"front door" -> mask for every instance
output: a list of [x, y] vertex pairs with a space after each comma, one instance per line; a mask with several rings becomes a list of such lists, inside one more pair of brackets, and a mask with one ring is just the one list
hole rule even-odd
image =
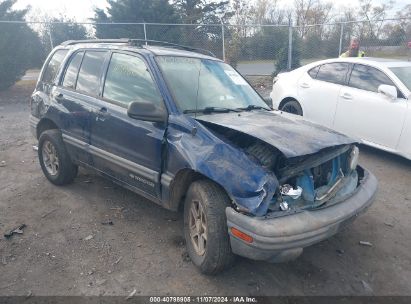
[[163, 100], [154, 81], [146, 62], [140, 57], [132, 53], [113, 52], [107, 70], [103, 86], [102, 98], [99, 105], [95, 107], [91, 130], [91, 146], [94, 165], [97, 169], [129, 186], [154, 198], [158, 198], [160, 193], [160, 179], [162, 164], [162, 150], [165, 131], [165, 124], [143, 121], [131, 118], [127, 114], [127, 107], [129, 103], [141, 100], [158, 104], [163, 104]]
[[60, 113], [63, 123], [62, 129], [63, 133], [63, 139], [71, 151], [71, 154], [74, 159], [85, 164], [91, 165], [91, 159], [89, 154], [87, 148], [90, 143], [90, 133], [91, 127], [93, 106], [98, 100], [102, 67], [109, 53], [108, 51], [90, 50], [86, 51], [80, 50], [72, 55], [66, 68], [60, 85], [53, 90], [52, 95], [56, 103], [60, 105], [61, 109]]
[[356, 64], [353, 68], [348, 84], [348, 86], [344, 86], [341, 91], [334, 123], [334, 128], [338, 131], [374, 144], [383, 146], [390, 149], [396, 149], [404, 122], [407, 107], [406, 100], [402, 98], [393, 99], [381, 93], [378, 93], [378, 87], [382, 84], [390, 85], [394, 86], [393, 82], [381, 71], [372, 67], [360, 64]]

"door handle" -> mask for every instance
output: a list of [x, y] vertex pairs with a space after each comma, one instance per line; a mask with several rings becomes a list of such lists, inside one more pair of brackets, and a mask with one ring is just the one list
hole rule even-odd
[[57, 93], [59, 94], [54, 95], [54, 99], [55, 99], [57, 103], [61, 103], [64, 99], [64, 95], [61, 93]]
[[106, 107], [102, 107], [101, 109], [96, 112], [96, 121], [105, 121], [106, 119], [110, 114], [109, 114], [107, 109]]
[[341, 95], [342, 98], [348, 100], [352, 100], [353, 98], [351, 94], [345, 93]]
[[311, 86], [309, 84], [304, 82], [305, 83], [301, 83], [300, 86], [300, 87], [304, 88], [308, 88]]

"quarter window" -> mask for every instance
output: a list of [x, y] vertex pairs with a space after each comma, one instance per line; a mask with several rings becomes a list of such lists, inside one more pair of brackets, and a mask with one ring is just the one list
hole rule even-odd
[[320, 67], [321, 66], [316, 66], [318, 67], [315, 67], [310, 70], [309, 70], [308, 74], [309, 74], [311, 78], [316, 79], [318, 71], [319, 71]]
[[347, 63], [328, 63], [330, 64], [325, 64], [320, 66], [316, 79], [337, 84], [345, 84], [345, 80], [349, 69], [349, 64]]
[[67, 68], [63, 82], [63, 86], [68, 88], [75, 89], [78, 72], [84, 52], [79, 52], [74, 55], [71, 60], [68, 67]]
[[133, 101], [141, 100], [157, 104], [161, 103], [162, 99], [144, 61], [138, 57], [119, 53], [114, 53], [112, 56], [107, 73], [103, 93], [103, 97], [110, 100], [126, 105]]
[[350, 78], [349, 82], [349, 86], [356, 88], [374, 92], [378, 92], [378, 87], [383, 84], [395, 86], [394, 85], [391, 80], [382, 72], [375, 68], [363, 65], [356, 64], [353, 69]]
[[53, 55], [48, 64], [43, 74], [42, 81], [44, 83], [52, 83], [55, 79], [59, 70], [60, 66], [62, 63], [68, 51], [69, 50], [57, 50]]
[[81, 66], [77, 81], [76, 90], [83, 92], [88, 94], [97, 96], [99, 94], [100, 80], [103, 65], [107, 52], [99, 51], [86, 51]]

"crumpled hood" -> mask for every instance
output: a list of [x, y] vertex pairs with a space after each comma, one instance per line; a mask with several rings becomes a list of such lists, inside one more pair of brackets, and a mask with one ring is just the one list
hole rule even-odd
[[283, 153], [285, 157], [289, 158], [311, 154], [315, 153], [325, 148], [341, 145], [354, 143], [354, 140], [342, 134], [322, 126], [307, 121], [298, 116], [283, 113], [275, 111], [267, 112], [269, 111], [256, 111], [236, 113], [232, 112], [197, 116], [196, 119], [200, 122], [204, 122], [228, 128], [250, 135], [263, 141], [273, 146]]

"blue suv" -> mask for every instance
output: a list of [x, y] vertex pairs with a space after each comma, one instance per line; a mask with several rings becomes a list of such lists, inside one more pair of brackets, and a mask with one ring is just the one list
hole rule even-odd
[[236, 255], [272, 262], [286, 261], [298, 257], [305, 247], [330, 237], [371, 205], [377, 189], [377, 181], [371, 173], [358, 165], [358, 149], [354, 140], [336, 132], [289, 114], [272, 110], [240, 74], [229, 65], [203, 51], [175, 45], [166, 45], [156, 42], [121, 39], [116, 40], [68, 41], [54, 49], [46, 60], [30, 102], [31, 107], [30, 126], [38, 141], [38, 153], [40, 165], [47, 179], [55, 185], [69, 184], [76, 177], [78, 166], [84, 166], [168, 209], [184, 211], [184, 228], [187, 250], [193, 262], [204, 273], [217, 273], [231, 265]]

